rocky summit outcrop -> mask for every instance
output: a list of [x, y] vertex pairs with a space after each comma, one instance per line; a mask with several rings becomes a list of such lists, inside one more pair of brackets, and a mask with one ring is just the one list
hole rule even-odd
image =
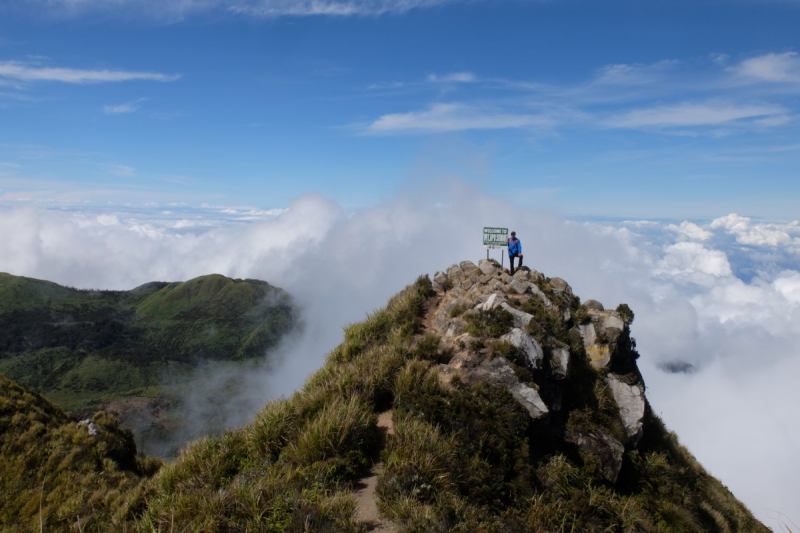
[[[602, 303], [591, 299], [582, 305], [568, 283], [560, 278], [547, 278], [542, 274], [523, 266], [512, 275], [494, 260], [480, 260], [478, 266], [466, 260], [434, 275], [432, 286], [438, 297], [431, 326], [440, 337], [448, 361], [438, 365], [439, 382], [452, 387], [453, 378], [472, 385], [484, 382], [505, 387], [533, 419], [549, 425], [567, 442], [596, 459], [604, 476], [613, 483], [617, 480], [625, 448], [634, 449], [641, 438], [647, 407], [644, 384], [635, 362], [637, 357], [629, 326], [618, 311], [605, 309]], [[580, 379], [585, 380], [587, 373], [595, 374], [597, 386], [616, 406], [611, 429], [602, 430], [590, 421], [570, 421], [568, 428], [563, 419], [565, 392], [575, 388], [571, 373], [575, 364], [582, 369]]]

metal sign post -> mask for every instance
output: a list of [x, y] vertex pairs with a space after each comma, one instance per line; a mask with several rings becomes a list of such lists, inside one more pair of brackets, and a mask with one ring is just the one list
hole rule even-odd
[[[508, 235], [509, 233], [508, 228], [488, 227], [483, 227], [483, 243], [487, 250], [487, 259], [489, 259], [489, 249], [493, 249], [497, 248], [501, 249], [507, 249], [508, 243]], [[503, 266], [503, 253], [501, 250], [501, 269]]]

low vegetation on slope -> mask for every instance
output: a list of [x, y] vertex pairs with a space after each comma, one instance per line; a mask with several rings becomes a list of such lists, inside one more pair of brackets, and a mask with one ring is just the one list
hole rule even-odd
[[[263, 356], [296, 324], [296, 314], [289, 295], [280, 289], [258, 280], [235, 280], [219, 275], [204, 276], [180, 283], [153, 282], [129, 291], [95, 291], [73, 289], [49, 282], [0, 273], [0, 373], [42, 394], [68, 411], [82, 415], [106, 406], [111, 402], [128, 398], [173, 399], [181, 396], [184, 383], [196, 377], [198, 363], [214, 362], [215, 366]], [[138, 404], [125, 404], [123, 411], [136, 408]]]
[[[0, 376], [0, 508], [0, 529], [7, 532], [52, 531], [109, 531], [117, 524], [123, 527], [131, 496], [135, 493], [141, 481], [160, 467], [160, 461], [138, 457], [131, 432], [119, 429], [115, 418], [101, 412], [89, 421], [79, 423], [43, 397]], [[122, 522], [115, 518], [116, 513], [122, 513]]]
[[[513, 290], [509, 275], [493, 268], [491, 273], [467, 284], [453, 268], [447, 279], [422, 277], [365, 320], [346, 328], [343, 343], [330, 353], [325, 364], [291, 397], [269, 403], [249, 426], [191, 443], [177, 459], [124, 495], [124, 510], [113, 504], [107, 514], [117, 528], [144, 531], [189, 531], [362, 532], [369, 528], [354, 518], [353, 489], [379, 451], [385, 466], [377, 487], [379, 508], [403, 532], [596, 531], [700, 532], [767, 531], [719, 481], [708, 475], [648, 408], [631, 433], [631, 419], [622, 413], [605, 379], [615, 376], [631, 387], [643, 385], [635, 367], [635, 350], [626, 325], [617, 331], [599, 326], [587, 341], [590, 321], [607, 316], [571, 294], [560, 280], [540, 277]], [[384, 439], [377, 430], [377, 414], [392, 408], [395, 432]], [[514, 342], [520, 338], [535, 340], [541, 354], [536, 365]], [[609, 465], [608, 450], [617, 453], [618, 464]], [[558, 360], [570, 370], [559, 374]], [[627, 357], [617, 361], [621, 349]]]

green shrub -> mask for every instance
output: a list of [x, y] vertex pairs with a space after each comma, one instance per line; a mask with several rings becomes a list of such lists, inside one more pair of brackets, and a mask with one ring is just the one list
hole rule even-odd
[[467, 324], [466, 331], [471, 335], [477, 337], [490, 337], [497, 338], [509, 332], [513, 327], [514, 319], [513, 315], [504, 309], [497, 307], [488, 311], [481, 311], [475, 314], [471, 314], [466, 317]]
[[624, 303], [619, 304], [616, 310], [622, 320], [628, 325], [632, 324], [634, 317], [634, 313], [628, 305]]

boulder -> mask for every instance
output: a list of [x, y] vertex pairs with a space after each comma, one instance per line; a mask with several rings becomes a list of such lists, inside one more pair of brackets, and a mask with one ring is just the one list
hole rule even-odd
[[634, 445], [641, 437], [646, 405], [643, 389], [640, 385], [630, 385], [620, 380], [619, 377], [612, 374], [606, 377], [605, 381], [612, 393], [619, 408], [621, 420], [626, 430], [628, 436]]
[[479, 277], [479, 282], [484, 285], [488, 283], [494, 279], [492, 275], [490, 274], [485, 274]]
[[544, 355], [541, 347], [536, 340], [532, 338], [530, 334], [519, 328], [514, 328], [512, 331], [500, 337], [500, 340], [507, 342], [514, 346], [526, 355], [528, 369], [540, 369], [542, 366], [542, 362]]
[[516, 270], [512, 278], [522, 281], [528, 281], [528, 277], [529, 275], [528, 271], [524, 270], [523, 271], [521, 266], [520, 268]]
[[604, 307], [603, 304], [596, 300], [592, 299], [591, 299], [589, 300], [588, 300], [583, 304], [587, 309], [591, 310], [600, 311], [604, 311]]
[[529, 289], [532, 293], [540, 298], [544, 305], [548, 308], [552, 307], [552, 303], [544, 293], [539, 289], [537, 285], [531, 284], [529, 287]]
[[505, 284], [508, 285], [513, 279], [508, 273], [504, 272], [502, 272], [499, 279]]
[[602, 322], [603, 327], [607, 329], [614, 328], [621, 330], [623, 330], [625, 324], [621, 318], [613, 314], [609, 314], [603, 317]]
[[541, 273], [535, 270], [532, 269], [528, 271], [528, 280], [534, 282], [539, 280], [544, 279], [544, 275]]
[[504, 298], [500, 295], [496, 293], [492, 293], [485, 302], [479, 304], [474, 308], [478, 311], [488, 311], [505, 303]]
[[500, 270], [498, 266], [491, 260], [485, 259], [479, 260], [478, 267], [484, 275], [493, 275]]
[[566, 434], [566, 439], [579, 447], [581, 451], [598, 459], [604, 476], [612, 483], [616, 483], [622, 464], [622, 459], [624, 451], [624, 446], [618, 441], [601, 430], [597, 430], [590, 433], [581, 433], [569, 430]]
[[563, 315], [563, 320], [564, 322], [568, 322], [570, 320], [571, 316], [571, 312], [569, 307], [565, 305]]
[[570, 361], [571, 361], [569, 349], [566, 347], [557, 347], [552, 350], [550, 361], [550, 366], [553, 379], [559, 380], [564, 379], [569, 377], [570, 369]]
[[571, 287], [567, 283], [567, 282], [560, 278], [556, 277], [550, 280], [550, 283], [554, 290], [564, 292], [565, 294], [572, 295], [572, 291]]
[[499, 306], [514, 316], [514, 322], [515, 326], [519, 328], [523, 328], [527, 326], [534, 318], [533, 316], [517, 309], [504, 302]]
[[433, 282], [432, 283], [434, 291], [441, 292], [445, 291], [446, 284], [448, 279], [446, 274], [442, 272], [437, 271], [433, 278]]
[[465, 376], [465, 382], [472, 384], [480, 382], [486, 382], [510, 388], [520, 383], [510, 363], [505, 359], [501, 357], [496, 357], [490, 360], [486, 359], [480, 365]]
[[458, 265], [464, 273], [469, 276], [473, 272], [477, 271], [478, 267], [471, 261], [462, 261]]
[[529, 413], [531, 418], [535, 420], [541, 418], [549, 413], [548, 408], [541, 398], [537, 390], [523, 383], [519, 383], [509, 389], [512, 395]]
[[530, 286], [530, 282], [518, 279], [515, 277], [509, 284], [510, 287], [519, 294], [525, 294]]

